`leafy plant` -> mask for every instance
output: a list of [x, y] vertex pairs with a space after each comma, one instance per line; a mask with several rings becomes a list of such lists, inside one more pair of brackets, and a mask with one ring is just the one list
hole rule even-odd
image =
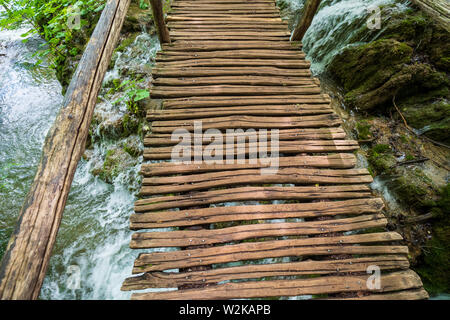
[[141, 113], [137, 102], [147, 98], [150, 96], [149, 91], [138, 87], [138, 84], [144, 82], [144, 78], [138, 81], [134, 80], [126, 80], [121, 83], [116, 89], [117, 91], [121, 90], [125, 93], [113, 103], [118, 103], [124, 101], [126, 102], [128, 110], [134, 114], [138, 115]]
[[140, 0], [139, 5], [140, 9], [146, 10], [150, 7], [149, 6], [146, 0]]
[[[86, 41], [89, 37], [106, 0], [0, 0], [0, 5], [6, 10], [0, 17], [0, 29], [14, 29], [20, 27], [29, 27], [29, 30], [22, 34], [25, 43], [32, 34], [40, 35], [46, 42], [36, 54], [39, 58], [36, 64], [40, 64], [45, 56], [53, 68], [58, 69], [69, 56], [73, 56], [79, 54]], [[69, 22], [74, 19], [74, 15], [78, 17], [79, 24], [72, 26]]]

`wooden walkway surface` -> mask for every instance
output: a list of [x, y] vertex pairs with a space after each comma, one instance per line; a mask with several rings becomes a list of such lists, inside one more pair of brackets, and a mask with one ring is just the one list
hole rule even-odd
[[[148, 111], [148, 120], [152, 122], [152, 133], [145, 138], [145, 160], [155, 160], [142, 165], [143, 185], [131, 219], [131, 229], [139, 231], [132, 236], [131, 248], [143, 250], [135, 261], [133, 273], [140, 275], [126, 279], [121, 290], [146, 290], [133, 294], [132, 299], [220, 299], [286, 297], [309, 295], [320, 298], [364, 299], [425, 299], [427, 295], [417, 274], [409, 269], [408, 250], [398, 233], [387, 231], [382, 199], [373, 197], [368, 184], [373, 180], [367, 169], [356, 169], [354, 151], [358, 149], [358, 142], [348, 139], [340, 126], [341, 121], [331, 108], [329, 97], [321, 92], [318, 80], [313, 78], [300, 44], [289, 42], [290, 33], [273, 0], [178, 0], [173, 2], [168, 20], [172, 44], [163, 46], [153, 72], [152, 98], [164, 100], [162, 110]], [[202, 121], [203, 130], [217, 129], [224, 133], [227, 129], [279, 129], [279, 171], [261, 175], [262, 163], [206, 164], [179, 164], [170, 162], [172, 149], [177, 142], [170, 141], [174, 129], [184, 129], [193, 133], [195, 121]], [[378, 266], [381, 271], [380, 289], [370, 289], [367, 285], [369, 266]], [[224, 154], [235, 152], [234, 148], [224, 146]], [[171, 291], [151, 290], [156, 288], [179, 288]], [[172, 248], [168, 252], [157, 248]], [[250, 151], [248, 147], [243, 151], [248, 155]]]

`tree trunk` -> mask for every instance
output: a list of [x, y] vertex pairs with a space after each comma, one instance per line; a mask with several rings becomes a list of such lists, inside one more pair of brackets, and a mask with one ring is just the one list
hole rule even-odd
[[170, 36], [164, 17], [162, 0], [150, 0], [152, 8], [153, 16], [155, 24], [157, 29], [159, 40], [161, 44], [166, 43], [171, 43]]
[[305, 5], [302, 16], [299, 22], [299, 23], [295, 29], [293, 35], [291, 39], [293, 41], [301, 41], [303, 38], [306, 32], [310, 26], [317, 11], [321, 2], [321, 0], [307, 0], [307, 2]]
[[33, 183], [22, 207], [17, 225], [10, 240], [0, 268], [0, 299], [37, 299], [43, 282], [71, 185], [80, 157], [84, 151], [90, 125], [99, 90], [106, 72], [131, 0], [109, 0], [93, 33], [81, 60], [68, 88], [62, 107], [55, 121], [46, 138], [41, 159]]

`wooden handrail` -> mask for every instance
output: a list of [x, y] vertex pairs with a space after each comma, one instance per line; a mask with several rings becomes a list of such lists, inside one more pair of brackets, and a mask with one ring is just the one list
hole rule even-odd
[[160, 43], [171, 43], [169, 31], [165, 22], [163, 10], [163, 7], [162, 0], [150, 0], [152, 8], [153, 16], [156, 27]]
[[118, 39], [131, 0], [108, 0], [69, 86], [61, 109], [45, 140], [43, 151], [34, 181], [22, 207], [16, 228], [11, 237], [0, 267], [0, 299], [18, 299], [22, 300], [37, 299], [44, 279], [69, 192], [79, 159], [84, 151], [90, 125], [99, 90], [111, 59], [112, 54]]
[[305, 5], [302, 16], [297, 26], [294, 31], [293, 35], [291, 38], [292, 41], [301, 41], [303, 38], [306, 32], [310, 26], [317, 11], [320, 5], [321, 1], [322, 0], [307, 0], [307, 3]]

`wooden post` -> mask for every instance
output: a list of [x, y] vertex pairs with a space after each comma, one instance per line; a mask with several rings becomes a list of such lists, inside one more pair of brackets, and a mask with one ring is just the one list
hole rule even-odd
[[99, 90], [106, 72], [131, 0], [108, 0], [69, 86], [61, 109], [45, 140], [43, 151], [34, 181], [22, 207], [16, 228], [11, 237], [0, 267], [0, 299], [18, 299], [22, 300], [37, 299], [44, 279], [71, 185], [79, 160], [84, 151], [90, 125]]
[[293, 41], [301, 41], [303, 38], [306, 32], [310, 26], [316, 13], [321, 2], [321, 0], [307, 0], [307, 2], [305, 5], [302, 16], [297, 26], [294, 31], [293, 35], [291, 39]]
[[169, 31], [166, 25], [164, 17], [162, 0], [150, 0], [152, 8], [153, 16], [155, 24], [157, 29], [159, 40], [161, 44], [166, 43], [171, 43]]

